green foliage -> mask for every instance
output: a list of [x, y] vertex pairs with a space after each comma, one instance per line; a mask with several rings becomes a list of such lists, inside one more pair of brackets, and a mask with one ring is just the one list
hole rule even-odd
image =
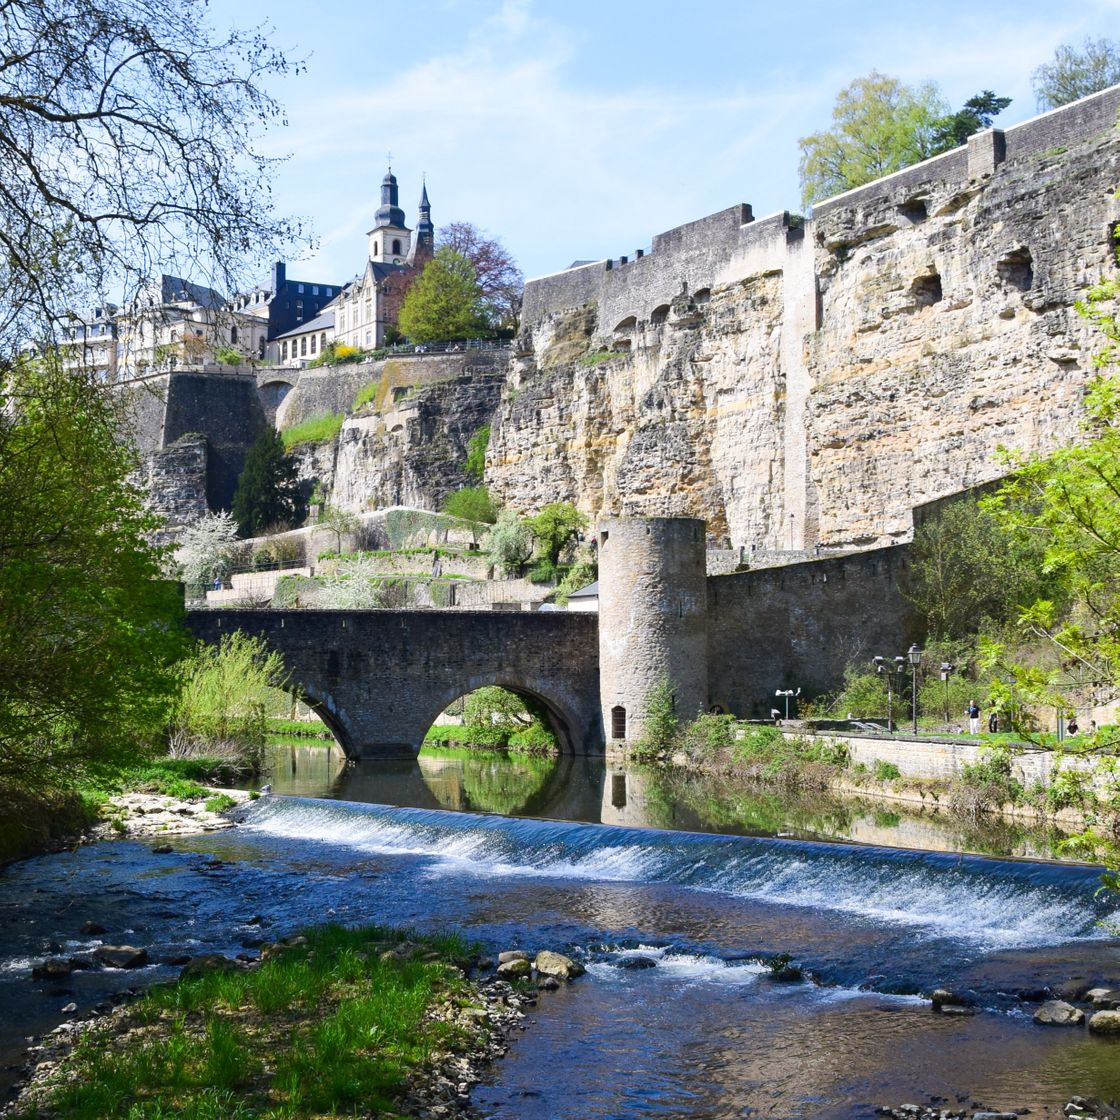
[[597, 563], [590, 561], [581, 561], [572, 565], [564, 575], [556, 590], [553, 598], [556, 604], [562, 606], [566, 605], [571, 594], [594, 582], [598, 577]]
[[272, 526], [295, 524], [303, 520], [303, 502], [300, 492], [296, 464], [285, 455], [285, 441], [275, 429], [268, 428], [256, 441], [249, 450], [232, 504], [232, 512], [242, 536], [253, 536]]
[[577, 365], [585, 367], [592, 367], [620, 356], [617, 352], [605, 349], [590, 352], [581, 356], [577, 361]]
[[364, 354], [359, 348], [340, 343], [336, 341], [331, 341], [323, 348], [318, 356], [307, 363], [309, 369], [340, 364], [359, 362], [363, 360]]
[[503, 510], [499, 515], [495, 524], [487, 537], [487, 546], [490, 557], [495, 566], [508, 576], [518, 576], [532, 555], [533, 549], [533, 537], [528, 525], [511, 510]]
[[498, 509], [485, 486], [463, 487], [447, 495], [442, 506], [442, 512], [451, 516], [474, 524], [493, 524], [497, 521]]
[[901, 775], [899, 768], [895, 763], [880, 759], [875, 759], [873, 766], [873, 773], [875, 778], [880, 781], [886, 781], [898, 779]]
[[1032, 84], [1039, 109], [1045, 110], [1059, 107], [1120, 82], [1120, 46], [1113, 40], [1086, 36], [1080, 48], [1070, 44], [1062, 44], [1056, 49], [1052, 61], [1039, 66], [1032, 75]]
[[338, 437], [345, 418], [343, 412], [323, 414], [311, 417], [299, 424], [285, 430], [281, 433], [284, 449], [289, 451], [306, 444], [333, 442]]
[[649, 695], [646, 712], [641, 727], [641, 733], [634, 745], [634, 752], [638, 757], [654, 755], [672, 750], [675, 744], [680, 725], [676, 711], [675, 692], [671, 681], [663, 679], [652, 688]]
[[481, 481], [484, 475], [486, 454], [489, 446], [491, 431], [491, 425], [487, 424], [480, 427], [470, 438], [467, 444], [467, 454], [464, 471], [469, 478], [477, 482]]
[[357, 412], [365, 405], [375, 400], [378, 394], [380, 387], [380, 382], [373, 381], [360, 388], [353, 399], [351, 410], [353, 412]]
[[555, 569], [565, 551], [575, 544], [581, 532], [587, 528], [588, 520], [570, 501], [548, 503], [539, 513], [527, 520], [528, 527], [536, 540], [542, 557]]
[[835, 740], [824, 738], [787, 737], [776, 727], [765, 725], [747, 725], [742, 739], [737, 739], [732, 749], [733, 758], [741, 763], [760, 767], [760, 776], [766, 779], [792, 776], [808, 762], [840, 768], [846, 768], [851, 760], [847, 746]]
[[680, 729], [676, 745], [691, 758], [700, 760], [730, 751], [734, 744], [738, 725], [735, 717], [731, 715], [704, 713]]
[[986, 802], [999, 804], [1007, 802], [1015, 803], [1022, 799], [1024, 791], [1022, 785], [1013, 775], [1013, 756], [1009, 747], [1001, 745], [985, 745], [980, 748], [978, 760], [974, 763], [962, 765], [961, 779], [976, 790]]
[[923, 616], [928, 635], [934, 638], [961, 638], [974, 634], [994, 620], [1013, 619], [1022, 608], [1043, 596], [1060, 590], [1046, 574], [1044, 537], [1036, 533], [1012, 531], [988, 504], [967, 496], [946, 503], [916, 529], [910, 552], [910, 578], [907, 594]]
[[416, 545], [418, 538], [422, 538], [421, 543], [426, 545], [429, 534], [445, 526], [444, 519], [438, 514], [415, 510], [395, 510], [386, 515], [385, 526], [391, 551], [400, 551]]
[[159, 736], [176, 686], [173, 663], [187, 645], [181, 626], [182, 600], [176, 584], [160, 579], [163, 554], [146, 540], [159, 521], [145, 509], [144, 496], [133, 481], [140, 468], [134, 453], [116, 440], [120, 420], [111, 397], [93, 380], [50, 363], [28, 361], [9, 366], [0, 371], [0, 789], [59, 789], [144, 753]]
[[262, 639], [247, 636], [238, 631], [223, 637], [218, 647], [202, 646], [180, 665], [181, 689], [170, 722], [169, 738], [172, 753], [183, 757], [201, 754], [229, 758], [254, 771], [259, 769], [268, 725], [267, 714], [271, 689], [283, 686], [286, 675], [279, 655], [267, 648]]
[[497, 686], [488, 686], [476, 690], [464, 697], [462, 726], [449, 724], [431, 727], [426, 736], [426, 742], [454, 742], [495, 749], [509, 748], [536, 753], [555, 753], [557, 745], [546, 710], [539, 702]]
[[216, 361], [220, 364], [235, 367], [239, 367], [245, 359], [244, 355], [239, 349], [229, 346], [224, 346], [216, 349], [215, 354]]
[[132, 1031], [127, 1046], [108, 1046], [97, 1030], [82, 1038], [66, 1061], [66, 1073], [51, 1086], [47, 1109], [75, 1120], [100, 1120], [107, 1115], [194, 1120], [240, 1120], [251, 1117], [298, 1118], [340, 1115], [398, 1116], [408, 1109], [404, 1099], [412, 1082], [430, 1063], [431, 1055], [480, 1043], [481, 1037], [443, 1021], [437, 1006], [465, 1002], [471, 995], [462, 974], [471, 959], [459, 938], [425, 936], [377, 927], [354, 929], [326, 926], [305, 932], [306, 943], [281, 948], [254, 970], [215, 971], [152, 989], [130, 1007], [121, 1028]]
[[933, 142], [934, 150], [932, 154], [937, 154], [965, 144], [970, 136], [977, 132], [991, 127], [994, 117], [1010, 105], [1012, 98], [998, 97], [990, 90], [985, 90], [967, 101], [962, 109], [943, 118], [935, 124]]
[[362, 526], [357, 514], [329, 504], [320, 511], [317, 527], [336, 535], [337, 552], [342, 553], [342, 539], [344, 535], [351, 535], [357, 533]]
[[237, 805], [236, 799], [227, 794], [222, 793], [207, 798], [205, 802], [205, 807], [207, 811], [215, 814], [222, 813], [231, 808]]
[[[833, 710], [843, 719], [850, 713], [855, 718], [885, 718], [887, 714], [888, 699], [885, 675], [879, 674], [872, 668], [849, 664], [844, 671], [844, 686], [833, 704]], [[904, 684], [909, 685], [907, 678]], [[896, 711], [898, 702], [896, 698]]]
[[224, 511], [217, 514], [209, 514], [185, 529], [181, 535], [177, 554], [183, 580], [189, 588], [207, 589], [215, 580], [224, 581], [235, 566], [239, 549], [236, 523], [230, 514]]
[[400, 329], [413, 343], [417, 343], [485, 337], [490, 329], [475, 270], [469, 258], [448, 247], [441, 247], [409, 289], [402, 304], [399, 320]]
[[936, 127], [948, 114], [948, 108], [935, 85], [928, 83], [913, 88], [873, 70], [868, 76], [857, 79], [839, 93], [833, 112], [833, 128], [799, 139], [802, 154], [799, 166], [803, 202], [807, 205], [887, 175], [928, 157], [934, 152]]

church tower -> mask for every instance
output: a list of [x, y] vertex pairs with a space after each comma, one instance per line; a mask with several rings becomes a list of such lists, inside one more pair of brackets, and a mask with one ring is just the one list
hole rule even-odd
[[409, 263], [420, 268], [434, 256], [434, 226], [431, 220], [431, 209], [425, 182], [422, 188], [422, 193], [418, 209], [419, 215], [416, 231], [416, 242], [409, 259]]
[[398, 185], [390, 167], [382, 181], [381, 188], [381, 204], [376, 213], [374, 228], [369, 231], [369, 261], [397, 264], [406, 264], [411, 250], [411, 232], [405, 224], [404, 213], [399, 204]]

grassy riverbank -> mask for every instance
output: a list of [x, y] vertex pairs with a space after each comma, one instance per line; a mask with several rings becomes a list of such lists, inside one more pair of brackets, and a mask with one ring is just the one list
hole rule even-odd
[[[382, 928], [348, 929], [326, 925], [278, 946], [264, 947], [260, 964], [219, 968], [154, 989], [110, 1017], [94, 1023], [53, 1070], [38, 1073], [13, 1115], [26, 1120], [47, 1115], [64, 1120], [99, 1120], [107, 1116], [209, 1120], [257, 1117], [288, 1120], [337, 1115], [401, 1116], [415, 1114], [416, 1100], [456, 1055], [484, 1053], [496, 1024], [466, 972], [473, 962], [471, 950], [456, 936], [420, 937]], [[453, 1083], [465, 1075], [456, 1068]]]

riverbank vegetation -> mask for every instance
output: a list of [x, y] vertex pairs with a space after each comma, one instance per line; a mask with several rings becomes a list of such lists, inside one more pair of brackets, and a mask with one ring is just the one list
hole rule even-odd
[[449, 716], [462, 722], [445, 722], [432, 725], [425, 737], [424, 744], [477, 748], [490, 751], [498, 749], [531, 754], [555, 754], [559, 750], [545, 707], [533, 699], [496, 686], [477, 689], [454, 703], [448, 710]]
[[454, 1053], [484, 1049], [492, 1027], [483, 1000], [464, 975], [474, 962], [473, 951], [455, 936], [425, 937], [377, 927], [354, 929], [326, 925], [262, 950], [260, 963], [251, 967], [215, 960], [215, 967], [153, 990], [85, 1034], [57, 1071], [34, 1085], [12, 1114], [25, 1120], [44, 1115], [77, 1120], [98, 1120], [109, 1115], [195, 1118], [297, 1118], [351, 1114], [396, 1116], [406, 1111], [405, 1100]]

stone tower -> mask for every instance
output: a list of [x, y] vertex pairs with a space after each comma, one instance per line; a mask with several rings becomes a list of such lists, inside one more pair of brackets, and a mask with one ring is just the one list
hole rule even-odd
[[708, 709], [708, 635], [705, 522], [677, 517], [609, 520], [599, 528], [599, 629], [601, 700], [606, 742], [637, 739], [641, 734], [651, 692], [664, 679], [672, 684], [678, 716], [685, 721]]
[[406, 263], [411, 249], [411, 232], [405, 224], [404, 212], [399, 205], [399, 194], [397, 181], [390, 168], [383, 179], [381, 186], [381, 204], [376, 212], [374, 226], [369, 232], [369, 260], [374, 262], [400, 264]]

